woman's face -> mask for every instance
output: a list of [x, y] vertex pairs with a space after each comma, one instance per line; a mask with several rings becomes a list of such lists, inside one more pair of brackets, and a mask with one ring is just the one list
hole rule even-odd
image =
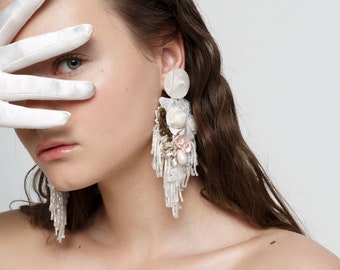
[[17, 36], [16, 40], [84, 23], [89, 23], [93, 25], [93, 34], [91, 40], [83, 46], [66, 55], [37, 64], [22, 71], [22, 73], [71, 80], [88, 80], [94, 82], [96, 89], [95, 97], [85, 101], [26, 101], [25, 106], [69, 111], [72, 115], [70, 121], [64, 126], [57, 128], [41, 130], [16, 130], [17, 134], [29, 152], [33, 159], [57, 188], [64, 191], [82, 188], [97, 182], [117, 177], [127, 172], [131, 173], [139, 167], [150, 166], [151, 158], [150, 152], [152, 131], [154, 123], [154, 113], [162, 88], [162, 60], [157, 58], [152, 61], [148, 60], [136, 46], [125, 25], [113, 14], [107, 11], [101, 1], [85, 0], [60, 0], [48, 2], [38, 11]]

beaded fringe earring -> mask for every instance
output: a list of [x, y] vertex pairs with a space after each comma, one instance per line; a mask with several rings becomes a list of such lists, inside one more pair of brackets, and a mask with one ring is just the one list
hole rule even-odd
[[51, 213], [51, 219], [54, 223], [55, 233], [58, 242], [61, 243], [62, 241], [65, 237], [65, 227], [67, 223], [67, 204], [69, 193], [67, 192], [61, 192], [55, 189], [55, 187], [49, 182], [48, 181], [48, 186], [50, 190], [50, 201], [49, 210]]
[[187, 185], [190, 176], [198, 176], [196, 168], [197, 164], [196, 143], [195, 141], [196, 127], [193, 116], [190, 112], [190, 103], [184, 98], [188, 92], [190, 83], [188, 74], [182, 69], [175, 69], [167, 73], [165, 78], [164, 89], [167, 94], [170, 98], [161, 97], [159, 100], [160, 105], [155, 112], [155, 126], [153, 132], [152, 148], [151, 152], [153, 156], [152, 166], [156, 173], [157, 177], [163, 177], [163, 186], [164, 190], [166, 207], [172, 208], [172, 213], [175, 218], [178, 218], [181, 207], [180, 203], [183, 201], [182, 192]]

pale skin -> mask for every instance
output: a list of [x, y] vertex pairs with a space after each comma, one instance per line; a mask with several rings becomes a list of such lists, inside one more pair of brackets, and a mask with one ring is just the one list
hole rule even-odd
[[[143, 269], [237, 269], [340, 269], [339, 259], [316, 243], [304, 236], [278, 229], [263, 230], [252, 227], [243, 220], [218, 209], [200, 196], [200, 187], [196, 179], [192, 178], [184, 194], [185, 200], [178, 219], [173, 219], [170, 209], [165, 208], [161, 179], [157, 179], [151, 167], [151, 140], [155, 109], [163, 88], [164, 74], [174, 68], [184, 68], [184, 51], [180, 35], [165, 46], [156, 49], [156, 55], [153, 61], [148, 60], [137, 47], [125, 25], [118, 17], [103, 8], [104, 4], [99, 1], [87, 0], [53, 0], [46, 3], [23, 28], [16, 38], [17, 40], [83, 23], [91, 23], [94, 29], [91, 41], [71, 54], [73, 58], [83, 60], [73, 71], [63, 58], [44, 62], [21, 71], [29, 74], [75, 80], [90, 80], [96, 85], [96, 95], [88, 101], [28, 101], [22, 104], [28, 107], [51, 108], [72, 112], [72, 118], [65, 126], [46, 130], [16, 130], [17, 134], [34, 160], [58, 189], [64, 191], [80, 189], [98, 182], [103, 199], [104, 205], [93, 218], [92, 225], [86, 229], [75, 233], [68, 233], [62, 244], [47, 240], [51, 233], [41, 228], [33, 228], [24, 216], [17, 211], [0, 214], [0, 269]], [[38, 155], [36, 149], [38, 144], [47, 141], [68, 142], [75, 146], [66, 156], [53, 160], [47, 160]], [[1, 10], [11, 1], [0, 2]]]

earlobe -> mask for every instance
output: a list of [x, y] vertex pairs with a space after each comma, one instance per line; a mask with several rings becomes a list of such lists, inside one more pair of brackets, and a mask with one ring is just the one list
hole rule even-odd
[[183, 39], [181, 33], [177, 33], [179, 34], [172, 40], [162, 47], [162, 74], [164, 75], [170, 71], [171, 70], [177, 68], [184, 69], [185, 65], [185, 52], [184, 48]]

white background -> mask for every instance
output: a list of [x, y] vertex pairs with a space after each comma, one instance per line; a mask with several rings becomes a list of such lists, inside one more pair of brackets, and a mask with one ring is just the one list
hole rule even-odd
[[[275, 183], [297, 213], [311, 237], [340, 257], [340, 158], [340, 73], [340, 1], [334, 0], [197, 0], [209, 27], [219, 43], [224, 59], [224, 71], [232, 87], [236, 101], [242, 129], [247, 141], [255, 152]], [[11, 201], [23, 197], [23, 178], [26, 172], [33, 164], [14, 135], [12, 130], [0, 129], [0, 211], [7, 210]]]

